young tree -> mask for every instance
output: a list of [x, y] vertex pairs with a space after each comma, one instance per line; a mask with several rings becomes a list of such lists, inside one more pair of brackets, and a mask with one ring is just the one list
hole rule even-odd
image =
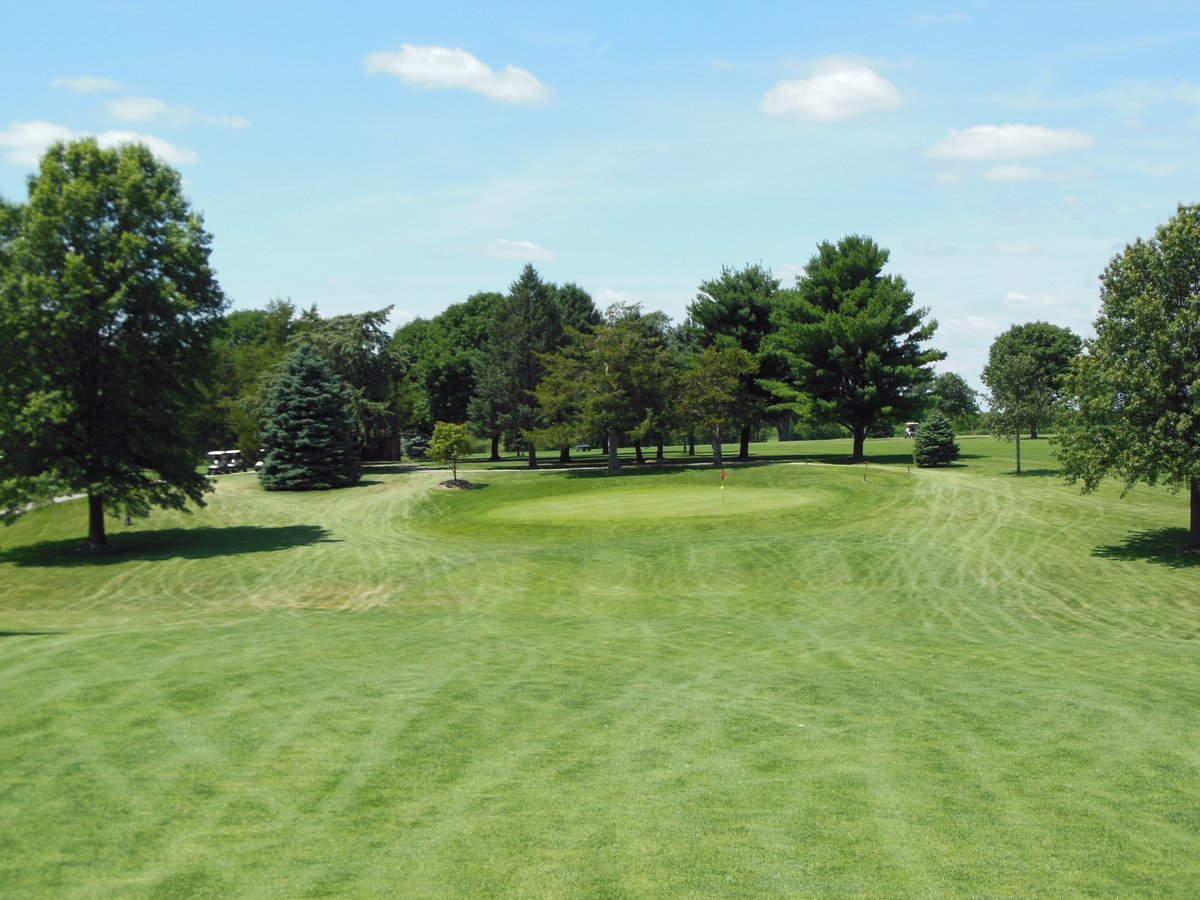
[[429, 458], [437, 463], [450, 465], [452, 469], [452, 482], [458, 484], [457, 467], [462, 457], [471, 453], [474, 448], [474, 441], [465, 425], [443, 422], [437, 422], [434, 427], [429, 447]]
[[1029, 392], [1026, 401], [1030, 414], [1028, 425], [1031, 439], [1036, 439], [1039, 424], [1045, 421], [1060, 397], [1063, 381], [1073, 360], [1081, 351], [1082, 339], [1067, 328], [1040, 321], [1013, 326], [995, 339], [989, 350], [989, 361], [982, 373], [984, 383], [990, 386], [990, 371], [995, 366], [1003, 366], [1009, 358], [1020, 355], [1029, 359], [1035, 367], [1037, 390]]
[[321, 490], [347, 486], [358, 482], [361, 470], [355, 421], [351, 411], [353, 397], [343, 381], [334, 374], [316, 348], [309, 343], [302, 343], [284, 362], [268, 395], [264, 410], [263, 438], [266, 452], [258, 478], [266, 490]]
[[944, 413], [935, 409], [926, 416], [925, 420], [921, 422], [914, 439], [914, 462], [919, 467], [933, 467], [950, 463], [959, 455], [959, 447], [955, 441], [955, 436], [950, 420]]
[[210, 237], [182, 194], [179, 174], [137, 144], [106, 150], [89, 139], [51, 146], [29, 182], [28, 202], [17, 211], [0, 215], [0, 258], [0, 478], [0, 509], [9, 522], [31, 504], [47, 503], [56, 495], [78, 492], [88, 495], [88, 544], [93, 550], [106, 547], [105, 513], [145, 517], [153, 506], [185, 510], [188, 500], [200, 505], [210, 485], [196, 465], [203, 452], [195, 425], [210, 367], [210, 343], [225, 302], [209, 263]]
[[1016, 475], [1022, 474], [1021, 459], [1021, 435], [1045, 410], [1046, 399], [1042, 377], [1037, 361], [1025, 354], [1012, 354], [998, 359], [989, 365], [987, 375], [990, 394], [987, 398], [989, 409], [987, 419], [993, 434], [1003, 439], [1016, 441]]
[[1190, 498], [1189, 549], [1200, 549], [1200, 276], [1200, 205], [1180, 205], [1175, 216], [1157, 228], [1154, 239], [1136, 240], [1111, 260], [1101, 277], [1101, 309], [1094, 323], [1096, 335], [1068, 378], [1065, 392], [1070, 412], [1060, 434], [1059, 457], [1063, 475], [1071, 483], [1081, 482], [1084, 493], [1095, 490], [1106, 475], [1122, 479], [1126, 491], [1139, 481], [1188, 491]]
[[834, 244], [822, 241], [792, 293], [786, 291], [777, 315], [778, 331], [769, 344], [789, 362], [791, 371], [785, 379], [796, 393], [808, 399], [814, 415], [844, 425], [853, 435], [853, 460], [863, 460], [866, 433], [877, 420], [899, 420], [917, 413], [924, 400], [925, 390], [935, 377], [929, 364], [944, 358], [946, 353], [920, 346], [932, 337], [937, 325], [935, 320], [924, 321], [929, 310], [912, 307], [914, 297], [901, 276], [881, 274], [890, 254], [868, 237], [851, 235]]
[[772, 316], [778, 302], [779, 280], [761, 265], [748, 265], [738, 271], [724, 266], [719, 277], [701, 283], [697, 297], [688, 307], [689, 321], [696, 331], [701, 348], [715, 345], [720, 349], [739, 347], [747, 352], [755, 362], [754, 374], [747, 373], [739, 391], [743, 401], [734, 419], [740, 429], [738, 459], [748, 459], [751, 430], [766, 417], [773, 396], [756, 382], [756, 376], [767, 378], [783, 374], [776, 370], [775, 362], [764, 341], [775, 329]]

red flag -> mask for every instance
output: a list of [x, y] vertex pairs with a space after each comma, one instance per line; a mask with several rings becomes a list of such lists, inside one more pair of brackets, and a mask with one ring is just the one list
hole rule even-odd
[[721, 480], [724, 481], [726, 477], [726, 473], [724, 469], [722, 469], [721, 472]]

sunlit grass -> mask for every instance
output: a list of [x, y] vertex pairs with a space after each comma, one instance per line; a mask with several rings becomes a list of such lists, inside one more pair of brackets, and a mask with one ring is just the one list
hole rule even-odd
[[465, 474], [478, 490], [440, 490], [445, 473], [379, 466], [360, 487], [322, 494], [264, 494], [250, 476], [226, 476], [207, 509], [113, 529], [114, 553], [98, 560], [78, 552], [87, 516], [78, 502], [38, 513], [0, 533], [0, 580], [0, 883], [11, 896], [304, 895], [1050, 895], [1093, 894], [1194, 895], [1200, 885], [1198, 562], [1181, 551], [1187, 500], [1152, 490], [1083, 497], [1059, 481], [1045, 440], [1023, 445], [1027, 475], [1014, 477], [1011, 445], [964, 437], [962, 465], [932, 472], [906, 466], [907, 441], [869, 441], [870, 466], [843, 466], [849, 442], [756, 445], [756, 462], [719, 473], [670, 450], [666, 467], [529, 473], [473, 462]]

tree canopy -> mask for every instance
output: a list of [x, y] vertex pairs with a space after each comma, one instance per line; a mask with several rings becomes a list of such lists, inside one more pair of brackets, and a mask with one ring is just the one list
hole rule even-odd
[[226, 303], [209, 262], [211, 238], [181, 192], [180, 175], [139, 144], [102, 150], [92, 138], [50, 147], [30, 181], [27, 203], [0, 212], [0, 436], [0, 507], [7, 522], [29, 507], [63, 494], [86, 493], [89, 503], [88, 545], [95, 550], [106, 546], [105, 513], [145, 517], [153, 506], [185, 510], [188, 501], [201, 504], [210, 483], [196, 468], [203, 449], [196, 426], [197, 410], [206, 398], [201, 386], [210, 371], [210, 341]]
[[1137, 239], [1111, 260], [1101, 277], [1101, 309], [1094, 323], [1096, 333], [1067, 379], [1065, 393], [1070, 414], [1061, 430], [1059, 455], [1063, 474], [1070, 483], [1081, 482], [1084, 493], [1095, 490], [1107, 475], [1119, 478], [1127, 490], [1138, 482], [1162, 484], [1172, 490], [1187, 489], [1190, 496], [1189, 548], [1200, 549], [1200, 205], [1180, 205], [1175, 216], [1159, 227], [1151, 240]]
[[744, 370], [738, 391], [741, 406], [734, 412], [733, 422], [740, 427], [739, 458], [748, 458], [751, 430], [765, 417], [773, 395], [758, 383], [757, 377], [770, 378], [778, 375], [767, 339], [774, 329], [773, 315], [778, 304], [779, 280], [763, 265], [748, 265], [740, 269], [723, 267], [720, 276], [701, 283], [696, 299], [688, 307], [689, 323], [696, 332], [699, 349], [714, 345], [719, 349], [737, 347], [747, 352], [755, 363], [752, 368]]
[[966, 431], [977, 424], [980, 413], [977, 399], [979, 394], [956, 372], [945, 372], [939, 374], [933, 381], [928, 396], [929, 405], [949, 418], [955, 430]]
[[995, 338], [989, 350], [989, 359], [982, 372], [982, 381], [991, 388], [994, 377], [992, 373], [997, 366], [1003, 368], [1012, 357], [1025, 356], [1034, 368], [1034, 378], [1028, 384], [1023, 403], [1027, 413], [1026, 425], [1032, 438], [1036, 438], [1039, 425], [1045, 422], [1060, 397], [1064, 379], [1074, 358], [1081, 352], [1082, 339], [1068, 328], [1041, 321], [1037, 321], [1013, 326]]
[[820, 418], [830, 419], [846, 427], [853, 435], [853, 460], [863, 460], [866, 433], [878, 420], [899, 421], [920, 411], [926, 389], [935, 376], [929, 364], [944, 358], [944, 352], [921, 347], [936, 330], [936, 320], [924, 321], [929, 310], [913, 307], [914, 297], [901, 276], [881, 274], [890, 254], [868, 237], [851, 234], [836, 243], [822, 242], [792, 291], [784, 292], [777, 315], [777, 329], [770, 346], [788, 362], [790, 369], [778, 394]]

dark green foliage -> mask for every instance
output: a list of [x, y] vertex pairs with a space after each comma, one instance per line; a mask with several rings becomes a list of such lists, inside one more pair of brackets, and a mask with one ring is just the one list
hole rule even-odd
[[920, 346], [934, 334], [936, 321], [924, 321], [927, 309], [913, 308], [913, 295], [901, 276], [881, 274], [890, 254], [868, 237], [852, 235], [834, 244], [822, 241], [793, 292], [785, 292], [777, 314], [778, 330], [770, 346], [787, 360], [790, 370], [785, 381], [789, 390], [779, 392], [782, 400], [795, 404], [798, 411], [843, 425], [853, 434], [853, 459], [863, 459], [866, 433], [875, 421], [898, 422], [918, 412], [934, 375], [929, 364], [946, 357], [943, 352]]
[[304, 342], [284, 362], [269, 392], [263, 412], [264, 418], [263, 439], [266, 452], [259, 478], [266, 490], [320, 490], [346, 486], [358, 482], [361, 472], [355, 421], [351, 411], [352, 394], [333, 372], [314, 346]]
[[1172, 490], [1187, 489], [1190, 495], [1189, 548], [1200, 549], [1200, 277], [1200, 205], [1180, 206], [1175, 216], [1157, 229], [1153, 240], [1136, 240], [1111, 260], [1101, 278], [1101, 307], [1095, 323], [1096, 337], [1088, 343], [1086, 355], [1078, 358], [1064, 389], [1071, 412], [1060, 431], [1059, 457], [1064, 475], [1070, 483], [1081, 482], [1085, 493], [1095, 490], [1106, 476], [1116, 476], [1128, 490], [1134, 483], [1163, 484]]
[[198, 437], [197, 412], [205, 398], [202, 387], [211, 370], [210, 343], [225, 302], [209, 263], [210, 238], [181, 192], [179, 175], [140, 144], [105, 150], [90, 139], [51, 146], [29, 184], [29, 200], [22, 208], [0, 205], [0, 506], [10, 520], [27, 506], [78, 491], [89, 496], [89, 546], [106, 547], [104, 515], [146, 516], [152, 507], [184, 509], [188, 500], [200, 504], [210, 484], [196, 469], [204, 449]]
[[914, 462], [919, 467], [932, 467], [949, 464], [959, 455], [959, 447], [955, 441], [955, 434], [949, 419], [944, 413], [933, 409], [920, 424], [914, 439]]
[[945, 414], [950, 420], [955, 430], [960, 432], [973, 429], [978, 425], [980, 414], [977, 398], [978, 394], [961, 376], [953, 372], [946, 372], [938, 375], [932, 385], [928, 398], [931, 407]]
[[698, 350], [712, 345], [722, 349], [737, 347], [749, 353], [754, 362], [753, 370], [745, 370], [739, 392], [741, 400], [733, 421], [740, 429], [739, 458], [748, 458], [750, 434], [753, 428], [765, 419], [774, 396], [757, 382], [761, 378], [777, 378], [783, 374], [779, 361], [769, 350], [765, 340], [775, 330], [772, 318], [778, 302], [779, 280], [763, 265], [748, 265], [738, 271], [725, 266], [719, 277], [701, 283], [696, 299], [688, 306], [689, 324], [695, 334]]
[[537, 464], [532, 432], [545, 424], [534, 392], [544, 373], [543, 355], [562, 346], [564, 338], [554, 287], [543, 282], [532, 265], [526, 265], [519, 279], [512, 284], [508, 294], [499, 306], [483, 353], [477, 366], [475, 392], [470, 401], [470, 418], [478, 433], [485, 435], [500, 434], [523, 441], [527, 449], [529, 466], [533, 469]]

